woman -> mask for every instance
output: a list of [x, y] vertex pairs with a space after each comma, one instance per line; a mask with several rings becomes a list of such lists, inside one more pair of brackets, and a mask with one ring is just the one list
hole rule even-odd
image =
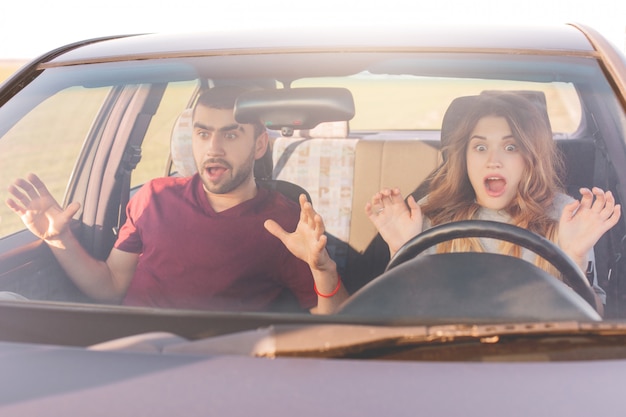
[[[473, 219], [501, 221], [532, 231], [553, 241], [585, 272], [593, 256], [593, 247], [603, 234], [618, 222], [621, 210], [610, 191], [582, 189], [580, 202], [561, 193], [558, 175], [561, 164], [548, 122], [536, 106], [528, 100], [514, 93], [493, 93], [476, 97], [471, 107], [442, 141], [447, 144], [442, 150], [446, 156], [444, 163], [433, 175], [428, 195], [418, 203], [411, 196], [405, 201], [398, 189], [382, 189], [366, 206], [366, 212], [388, 245], [391, 256], [407, 241], [429, 227], [454, 221]], [[554, 274], [554, 269], [546, 261], [515, 245], [490, 239], [466, 238], [443, 243], [437, 246], [437, 252], [465, 251], [486, 251], [507, 254], [533, 261], [540, 267]], [[594, 286], [597, 294], [604, 295], [601, 288]]]

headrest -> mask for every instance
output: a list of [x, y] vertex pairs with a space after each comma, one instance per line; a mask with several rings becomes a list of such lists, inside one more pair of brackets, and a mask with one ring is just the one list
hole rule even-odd
[[[551, 129], [550, 121], [547, 110], [547, 102], [545, 94], [543, 91], [527, 90], [515, 90], [513, 91], [509, 91], [527, 99], [537, 107], [541, 114], [545, 119]], [[486, 90], [481, 92], [481, 95], [497, 94], [502, 93], [502, 91], [492, 90]]]
[[[173, 165], [179, 176], [185, 177], [193, 175], [198, 171], [194, 160], [192, 146], [192, 136], [193, 130], [192, 121], [193, 109], [185, 109], [175, 121], [172, 131], [170, 145], [170, 152]], [[272, 158], [272, 153], [268, 145], [268, 149], [262, 158], [255, 161], [254, 170], [254, 176], [258, 179], [266, 179], [271, 177], [273, 167]]]
[[172, 131], [170, 145], [170, 151], [173, 164], [175, 169], [179, 175], [184, 177], [191, 176], [197, 172], [192, 150], [192, 134], [193, 130], [192, 123], [192, 109], [185, 109], [179, 116], [175, 122]]
[[461, 96], [453, 99], [443, 116], [441, 130], [441, 145], [443, 146], [448, 145], [444, 142], [449, 136], [449, 132], [453, 130], [453, 129], [471, 108], [473, 104], [478, 96]]
[[322, 122], [312, 129], [300, 130], [295, 130], [292, 137], [303, 138], [347, 138], [349, 133], [349, 121], [335, 121], [333, 122]]

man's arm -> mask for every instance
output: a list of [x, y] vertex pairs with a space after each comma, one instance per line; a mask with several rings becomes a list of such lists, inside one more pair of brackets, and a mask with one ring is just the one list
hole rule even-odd
[[310, 310], [313, 314], [330, 314], [336, 311], [343, 301], [348, 298], [348, 294], [340, 280], [335, 263], [330, 257], [326, 249], [327, 238], [324, 234], [325, 229], [321, 216], [314, 211], [311, 204], [307, 201], [306, 196], [301, 195], [299, 199], [301, 208], [300, 219], [295, 231], [291, 233], [286, 232], [275, 220], [267, 220], [264, 227], [282, 242], [293, 255], [307, 263], [311, 270], [318, 299], [318, 305]]
[[43, 182], [35, 174], [31, 174], [25, 179], [19, 179], [9, 186], [8, 192], [14, 197], [6, 201], [7, 206], [19, 216], [30, 231], [48, 244], [56, 258], [65, 271], [78, 287], [89, 296], [101, 301], [114, 302], [121, 300], [132, 279], [138, 260], [138, 255], [113, 249], [106, 262], [99, 261], [91, 257], [80, 244], [71, 231], [69, 226], [74, 215], [81, 206], [77, 203], [72, 203], [64, 210], [52, 196]]
[[337, 272], [336, 265], [329, 257], [329, 261], [326, 265], [326, 268], [321, 270], [312, 268], [311, 269], [315, 284], [315, 288], [318, 300], [317, 306], [312, 308], [310, 312], [314, 314], [332, 314], [338, 309], [342, 302], [346, 300], [349, 296]]
[[70, 231], [68, 235], [61, 240], [46, 241], [61, 266], [74, 283], [87, 295], [99, 301], [117, 303], [121, 301], [133, 277], [139, 258], [138, 254], [126, 252], [113, 248], [106, 261], [97, 260], [90, 256]]

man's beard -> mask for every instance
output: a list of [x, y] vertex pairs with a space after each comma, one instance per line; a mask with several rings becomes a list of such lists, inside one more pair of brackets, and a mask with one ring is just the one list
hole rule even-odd
[[235, 171], [229, 164], [229, 173], [234, 174], [231, 178], [225, 179], [218, 184], [215, 184], [211, 182], [203, 176], [201, 176], [203, 183], [205, 189], [214, 194], [226, 194], [235, 190], [248, 181], [252, 177], [255, 159], [254, 158], [254, 151], [249, 156], [248, 160]]

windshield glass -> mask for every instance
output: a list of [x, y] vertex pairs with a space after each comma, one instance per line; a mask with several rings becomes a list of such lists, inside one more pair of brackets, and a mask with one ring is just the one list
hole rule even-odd
[[[542, 246], [512, 232], [518, 240], [510, 244], [493, 243], [494, 234], [510, 232], [497, 230], [488, 236], [451, 236], [469, 243], [445, 250], [442, 242], [429, 240], [419, 257], [431, 259], [427, 265], [401, 261], [392, 274], [410, 277], [411, 285], [373, 288], [400, 247], [390, 245], [379, 220], [384, 213], [402, 207], [415, 214], [415, 204], [424, 209], [423, 232], [443, 221], [443, 211], [424, 204], [444, 201], [429, 185], [443, 163], [462, 154], [463, 189], [436, 178], [438, 186], [473, 196], [474, 208], [467, 212], [452, 196], [446, 204], [459, 206], [455, 220], [483, 220], [514, 224], [555, 242], [560, 211], [598, 178], [598, 161], [586, 151], [600, 145], [606, 157], [607, 142], [622, 145], [624, 113], [599, 64], [593, 59], [569, 56], [450, 53], [325, 53], [255, 54], [145, 60], [45, 68], [0, 108], [0, 183], [5, 197], [24, 207], [32, 196], [21, 199], [7, 188], [34, 172], [63, 208], [78, 202], [69, 227], [87, 255], [104, 262], [114, 252], [118, 266], [130, 262], [120, 291], [99, 296], [75, 280], [65, 263], [43, 246], [36, 248], [47, 256], [37, 267], [50, 268], [47, 279], [30, 270], [3, 272], [0, 290], [17, 293], [29, 300], [97, 303], [118, 306], [211, 311], [292, 312], [307, 314], [344, 290], [347, 298], [366, 290], [399, 301], [397, 310], [370, 299], [344, 311], [344, 316], [387, 317], [407, 321], [598, 319], [588, 301], [600, 300], [609, 314], [620, 315], [619, 293], [608, 293], [612, 267], [604, 254], [583, 261], [588, 273], [575, 279], [567, 264], [580, 265], [579, 259], [539, 261], [519, 245]], [[317, 271], [264, 226], [267, 219], [276, 220], [286, 232], [294, 232], [298, 218], [274, 211], [277, 206], [301, 208], [300, 194], [304, 192], [324, 226], [323, 254], [319, 266], [329, 259], [340, 277], [318, 286]], [[464, 118], [490, 96], [514, 94], [512, 107], [524, 112], [527, 104], [542, 117], [563, 167], [551, 160], [552, 145], [534, 145], [541, 140], [524, 133], [522, 116], [519, 126], [494, 110], [489, 116], [504, 122], [503, 130], [482, 130]], [[1, 205], [0, 250], [6, 254], [29, 239], [37, 240], [11, 206]], [[506, 160], [487, 163], [519, 167], [518, 171], [492, 167], [479, 173], [480, 192], [470, 168], [501, 143]], [[203, 92], [235, 86], [242, 91], [233, 105], [201, 104]], [[452, 122], [446, 122], [449, 108], [462, 97], [480, 97]], [[263, 144], [245, 151], [233, 142], [249, 134], [266, 135]], [[523, 182], [549, 176], [553, 165], [557, 181], [539, 191]], [[446, 123], [456, 132], [465, 128], [473, 136], [446, 143]], [[472, 254], [438, 260], [442, 252], [465, 252]], [[515, 210], [540, 214], [541, 222], [523, 216]], [[176, 208], [181, 201], [192, 201], [196, 208]], [[231, 195], [248, 204], [227, 205]], [[616, 183], [599, 184], [617, 194]], [[255, 176], [254, 192], [244, 187]], [[531, 203], [511, 205], [529, 195]], [[489, 204], [490, 199], [506, 198], [505, 203]], [[264, 220], [248, 220], [261, 212]], [[280, 96], [266, 92], [294, 91]], [[419, 291], [419, 300], [407, 295]], [[74, 273], [84, 276], [89, 267]]]

